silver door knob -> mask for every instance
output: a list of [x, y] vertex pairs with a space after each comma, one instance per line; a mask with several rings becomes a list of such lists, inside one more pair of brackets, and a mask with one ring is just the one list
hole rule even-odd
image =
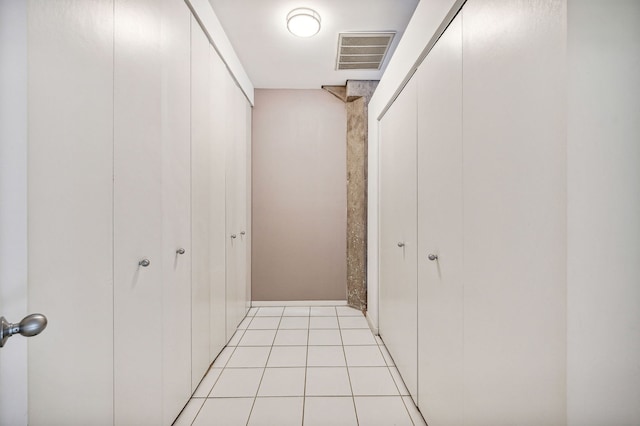
[[429, 253], [428, 258], [431, 262], [432, 261], [438, 260], [438, 255], [430, 254]]
[[241, 231], [240, 234], [241, 235], [243, 236], [247, 233], [245, 231]]
[[12, 324], [6, 321], [5, 317], [0, 317], [0, 347], [3, 347], [8, 338], [15, 334], [21, 334], [22, 336], [29, 337], [34, 336], [42, 332], [47, 327], [47, 318], [41, 314], [31, 314], [22, 319], [18, 324]]
[[237, 238], [236, 234], [232, 234], [231, 237], [231, 239], [236, 239]]
[[139, 266], [146, 267], [148, 267], [150, 265], [150, 261], [146, 258], [139, 261]]
[[176, 253], [180, 255], [184, 254], [185, 253], [185, 249], [184, 248], [180, 248], [176, 250]]
[[397, 245], [399, 247], [404, 247], [405, 245], [405, 243], [403, 242], [398, 242]]

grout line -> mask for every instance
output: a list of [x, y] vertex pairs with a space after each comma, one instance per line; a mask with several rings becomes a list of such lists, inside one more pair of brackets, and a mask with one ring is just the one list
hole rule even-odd
[[[391, 366], [389, 366], [387, 361], [381, 348], [379, 347], [382, 345], [378, 345], [378, 348], [385, 362], [385, 365], [388, 371], [391, 376], [393, 382], [398, 392], [398, 394], [402, 399], [402, 393], [399, 386], [394, 377], [391, 371]], [[393, 363], [395, 367], [395, 360]], [[391, 356], [390, 353], [389, 356]], [[405, 407], [406, 409], [406, 404]]]
[[343, 354], [345, 358], [345, 366], [349, 382], [350, 389], [351, 391], [351, 396], [355, 415], [357, 424], [359, 425], [359, 422], [357, 410], [355, 402], [355, 398], [351, 379], [350, 374], [348, 362], [346, 355], [346, 352], [344, 348], [344, 342], [342, 338], [342, 329], [341, 331], [339, 328], [340, 338], [342, 342], [342, 346]]
[[[207, 400], [210, 396], [215, 386], [224, 372], [229, 361], [237, 349], [237, 345], [235, 346], [229, 346], [227, 343], [223, 348], [218, 355], [214, 360], [196, 388], [196, 391], [203, 381], [207, 374], [214, 368], [222, 370], [216, 379], [214, 383], [204, 399], [205, 400], [200, 408], [196, 414], [191, 424], [195, 421]], [[228, 348], [232, 348], [231, 353], [226, 361], [222, 367], [214, 367], [215, 362], [223, 351]], [[236, 333], [242, 330], [243, 334], [246, 329], [237, 328]], [[202, 399], [201, 397], [195, 398], [192, 393], [190, 400], [194, 399]], [[248, 322], [251, 323], [252, 319]], [[247, 318], [247, 315], [243, 320]]]
[[[224, 371], [224, 367], [214, 382], [206, 396], [205, 399], [209, 398], [209, 395], [212, 393], [213, 389], [220, 379], [221, 376]], [[205, 375], [205, 378], [211, 372], [212, 368], [211, 366]], [[194, 398], [192, 395], [192, 399]], [[196, 389], [197, 391], [197, 386]]]
[[[388, 350], [384, 344], [377, 346], [382, 355], [389, 373], [396, 388], [407, 413], [411, 422], [415, 426], [415, 422], [414, 422], [408, 407], [402, 394], [400, 387], [391, 371], [392, 366], [388, 365], [387, 361], [380, 346], [383, 346], [391, 358], [394, 364], [393, 368], [397, 369], [395, 366], [395, 362], [388, 351]], [[402, 378], [400, 374], [398, 369], [398, 374]], [[413, 400], [411, 399], [411, 400], [413, 404]], [[407, 386], [403, 384], [406, 387]], [[411, 398], [411, 396], [408, 397]]]
[[[315, 366], [312, 368], [345, 368], [347, 372], [351, 394], [352, 401], [357, 422], [359, 425], [358, 415], [352, 383], [350, 375], [350, 367], [347, 363], [346, 352], [342, 332], [343, 328], [333, 329], [314, 329], [317, 330], [339, 330], [341, 344], [337, 345], [309, 345], [310, 341], [310, 333], [312, 329], [280, 329], [284, 315], [279, 316], [278, 328], [276, 328], [273, 343], [275, 343], [275, 339], [280, 330], [290, 331], [294, 330], [301, 331], [306, 330], [307, 334], [306, 345], [287, 345], [235, 346], [231, 346], [225, 345], [225, 349], [229, 348], [231, 352], [227, 359], [226, 363], [221, 367], [213, 366], [213, 362], [206, 374], [208, 374], [214, 369], [221, 369], [220, 375], [216, 379], [209, 392], [206, 397], [191, 397], [190, 400], [204, 400], [198, 411], [194, 417], [193, 422], [195, 421], [209, 398], [215, 386], [226, 369], [254, 369], [260, 367], [228, 367], [229, 362], [235, 353], [238, 347], [270, 347], [269, 352], [256, 393], [253, 400], [247, 421], [247, 424], [251, 418], [266, 371], [267, 368], [302, 368], [299, 366], [290, 366], [268, 367], [268, 362], [272, 354], [274, 346], [281, 347], [306, 347], [305, 372], [303, 393], [302, 420], [304, 425], [304, 420], [307, 396], [306, 390], [309, 354], [309, 346], [326, 347], [341, 347], [345, 362], [345, 366]], [[384, 342], [380, 343], [376, 342], [375, 344], [359, 345], [349, 345], [352, 346], [378, 346], [378, 350], [383, 358], [385, 365], [380, 367], [386, 367], [391, 376], [398, 393], [397, 395], [364, 395], [361, 397], [391, 397], [400, 396], [409, 417], [413, 425], [415, 425], [411, 412], [396, 380], [391, 372], [391, 368], [396, 368], [389, 365], [383, 353]], [[246, 329], [237, 328], [236, 333], [240, 332], [243, 334], [238, 342], [244, 337], [244, 333], [249, 330], [248, 326]], [[344, 395], [325, 395], [321, 397], [334, 398], [344, 398]], [[286, 396], [264, 396], [264, 398], [282, 398]], [[250, 319], [249, 326], [255, 317], [246, 316], [245, 319]], [[247, 397], [219, 397], [229, 399], [245, 398]], [[272, 331], [275, 329], [266, 329], [264, 330], [253, 330], [256, 331]], [[306, 317], [309, 325], [312, 316]], [[299, 397], [299, 395], [293, 395], [290, 397]], [[362, 367], [373, 367], [371, 366], [359, 366]], [[352, 368], [358, 368], [357, 365]]]
[[[201, 411], [208, 399], [215, 386], [224, 372], [226, 366], [238, 347], [236, 346], [228, 346], [228, 341], [223, 348], [213, 361], [205, 374], [196, 387], [189, 400], [187, 404], [194, 399], [204, 399], [202, 404], [193, 418], [190, 424], [192, 426], [195, 422]], [[212, 368], [219, 368], [214, 366], [215, 362], [219, 357], [222, 352], [228, 348], [232, 348], [229, 356], [227, 360], [221, 368], [222, 370], [207, 394], [206, 398], [194, 397], [193, 395], [200, 385], [206, 376], [210, 372]], [[239, 330], [243, 330], [243, 335], [246, 329], [236, 328], [236, 334]], [[248, 326], [251, 323], [252, 319], [250, 319]], [[247, 318], [246, 314], [243, 320]], [[226, 324], [226, 318], [225, 321]], [[225, 331], [226, 334], [226, 328]]]
[[[409, 407], [407, 407], [407, 404], [404, 397], [402, 396], [400, 396], [400, 398], [406, 410], [410, 420], [413, 426], [416, 426], [412, 416], [409, 410]], [[411, 398], [410, 396], [409, 398]], [[412, 401], [411, 403], [413, 403]]]
[[[224, 372], [229, 361], [235, 352], [238, 347], [225, 346], [218, 356], [214, 360], [205, 374], [205, 375], [196, 388], [196, 391], [206, 376], [213, 368], [222, 370], [211, 388], [207, 394], [206, 398], [209, 398], [209, 396], [213, 390], [213, 389], [217, 383]], [[225, 348], [233, 348], [230, 355], [229, 355], [227, 360], [222, 367], [214, 367], [215, 360], [217, 360], [220, 355]]]
[[[258, 396], [259, 391], [266, 372], [267, 367], [271, 354], [273, 347], [273, 343], [269, 349], [269, 353], [265, 362], [262, 375], [254, 397], [253, 400], [249, 414], [246, 425], [248, 425], [249, 422], [254, 409], [256, 400]], [[282, 321], [282, 316], [280, 316], [280, 318], [278, 322], [278, 326], [279, 326], [281, 321]], [[274, 335], [274, 340], [275, 342], [276, 335]], [[255, 319], [255, 315], [253, 318]]]
[[[305, 369], [305, 373], [303, 393], [303, 397], [302, 418], [302, 425], [304, 425], [304, 417], [306, 405], [306, 388], [307, 380], [308, 364], [309, 348], [310, 330], [311, 329], [307, 328], [307, 343], [306, 348]], [[310, 326], [310, 321], [311, 315], [307, 319], [307, 326]], [[312, 311], [309, 307], [309, 313]]]

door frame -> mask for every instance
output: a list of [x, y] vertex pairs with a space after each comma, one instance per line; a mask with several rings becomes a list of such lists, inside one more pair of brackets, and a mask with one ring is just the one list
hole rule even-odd
[[[27, 234], [27, 2], [16, 0], [0, 0], [0, 101], [0, 316], [5, 316], [8, 322], [19, 322], [28, 312]], [[27, 340], [19, 336], [8, 341], [0, 351], [0, 425], [27, 425], [28, 419]]]

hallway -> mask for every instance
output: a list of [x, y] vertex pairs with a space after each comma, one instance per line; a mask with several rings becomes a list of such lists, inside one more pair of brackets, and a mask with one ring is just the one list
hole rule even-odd
[[[0, 0], [0, 323], [0, 426], [314, 425], [559, 426], [640, 426], [640, 47], [640, 0], [386, 0], [318, 1], [308, 5], [282, 0]], [[299, 37], [289, 24], [306, 16], [315, 27], [313, 37]], [[48, 328], [36, 336], [22, 320], [32, 314], [46, 316]]]
[[175, 426], [192, 425], [349, 425], [426, 425], [416, 409], [382, 341], [370, 332], [366, 319], [359, 311], [345, 306], [312, 306], [308, 307], [268, 307], [252, 308], [225, 349], [220, 354], [176, 422]]

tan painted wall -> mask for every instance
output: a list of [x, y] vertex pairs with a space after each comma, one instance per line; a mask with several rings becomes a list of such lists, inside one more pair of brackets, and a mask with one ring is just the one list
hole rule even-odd
[[346, 295], [346, 115], [344, 104], [329, 93], [319, 90], [256, 90], [253, 114], [253, 196], [252, 298], [256, 301], [281, 300], [344, 300]]

